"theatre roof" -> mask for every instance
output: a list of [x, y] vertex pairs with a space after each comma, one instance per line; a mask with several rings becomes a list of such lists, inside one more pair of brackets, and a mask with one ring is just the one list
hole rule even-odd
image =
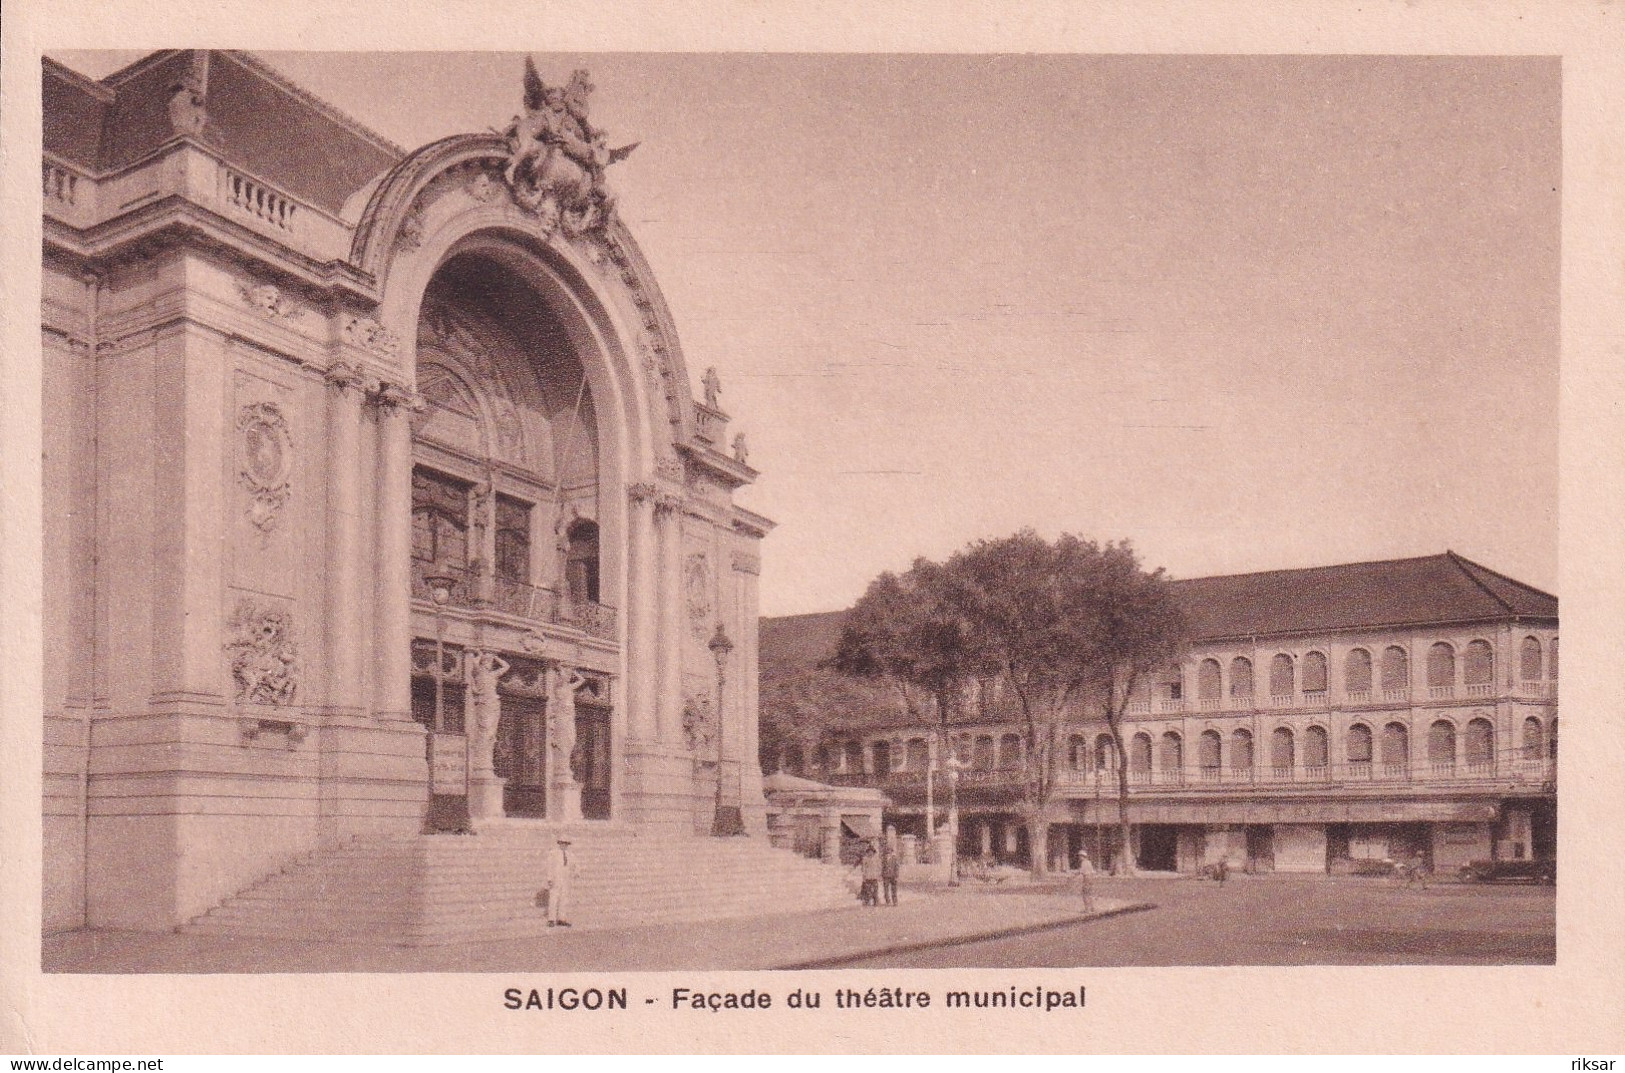
[[92, 172], [109, 172], [134, 163], [178, 137], [168, 109], [179, 85], [188, 80], [201, 91], [207, 121], [198, 139], [228, 161], [304, 200], [335, 214], [341, 211], [347, 198], [406, 155], [400, 148], [300, 88], [248, 53], [222, 50], [168, 50], [156, 52], [96, 82], [46, 58], [43, 67], [43, 142], [45, 151]]

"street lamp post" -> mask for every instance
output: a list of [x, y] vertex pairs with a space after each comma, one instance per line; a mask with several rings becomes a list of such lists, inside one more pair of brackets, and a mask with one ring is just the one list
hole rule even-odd
[[[723, 624], [719, 622], [708, 646], [716, 664], [717, 765], [713, 829], [711, 834], [717, 838], [745, 834], [740, 805], [724, 806], [723, 789], [725, 777], [725, 712], [724, 703], [726, 680], [726, 661], [734, 646], [727, 635]], [[743, 798], [741, 769], [740, 801]]]
[[[445, 709], [444, 686], [445, 669], [444, 610], [449, 601], [455, 578], [443, 575], [424, 576], [424, 582], [428, 586], [434, 611], [435, 633], [435, 664], [433, 669], [434, 699], [433, 736], [431, 740], [431, 759], [435, 756], [445, 731]], [[451, 830], [470, 833], [471, 827], [466, 798], [468, 769], [465, 724], [464, 775], [464, 797], [450, 801], [444, 800], [448, 795], [437, 793], [432, 760], [430, 773], [431, 787], [430, 816], [428, 826], [431, 830]]]
[[950, 886], [959, 886], [958, 856], [959, 822], [957, 795], [957, 783], [960, 772], [965, 765], [959, 760], [957, 753], [950, 748], [948, 759], [943, 763], [948, 775], [949, 795], [949, 811], [948, 820], [950, 848], [949, 853], [949, 871], [948, 882]]

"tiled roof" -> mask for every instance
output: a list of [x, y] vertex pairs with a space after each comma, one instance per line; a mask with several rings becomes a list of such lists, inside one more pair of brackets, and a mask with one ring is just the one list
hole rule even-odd
[[136, 161], [176, 136], [167, 110], [174, 85], [206, 57], [206, 124], [201, 138], [229, 162], [329, 212], [338, 213], [351, 195], [392, 166], [404, 155], [398, 147], [304, 91], [252, 56], [240, 52], [175, 50], [156, 53], [94, 84], [48, 59], [43, 66], [44, 149], [94, 171], [112, 170]]
[[1444, 554], [1417, 558], [1178, 580], [1171, 583], [1191, 622], [1194, 639], [1199, 640], [1521, 617], [1556, 619], [1558, 599], [1448, 551]]

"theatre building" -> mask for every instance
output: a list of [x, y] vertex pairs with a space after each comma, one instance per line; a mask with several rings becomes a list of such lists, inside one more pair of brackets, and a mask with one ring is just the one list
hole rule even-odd
[[[1129, 705], [1125, 732], [1133, 854], [1141, 869], [1190, 872], [1223, 859], [1239, 870], [1321, 873], [1377, 870], [1383, 861], [1421, 858], [1441, 873], [1475, 860], [1555, 857], [1558, 642], [1557, 598], [1449, 552], [1431, 557], [1174, 581], [1174, 590], [1192, 625], [1193, 641], [1185, 658], [1144, 683]], [[835, 784], [875, 786], [892, 800], [885, 822], [924, 836], [927, 780], [939, 831], [956, 805], [960, 856], [1026, 864], [1032, 851], [1022, 815], [1026, 749], [1022, 730], [995, 686], [967, 699], [945, 735], [912, 724], [880, 693], [829, 717], [826, 728], [789, 742], [762, 762]], [[1081, 717], [1062, 734], [1067, 743], [1050, 808], [1049, 862], [1056, 867], [1076, 866], [1083, 851], [1100, 865], [1117, 852], [1119, 759], [1104, 726]], [[764, 621], [764, 706], [771, 708], [809, 672], [807, 653], [834, 649], [840, 614]], [[781, 650], [800, 654], [801, 669], [783, 662]]]
[[[418, 939], [478, 928], [435, 897], [437, 869], [462, 869], [471, 902], [489, 876], [523, 888], [559, 832], [574, 833], [585, 914], [609, 921], [629, 888], [606, 869], [614, 862], [676, 892], [674, 914], [711, 897], [683, 874], [725, 878], [732, 867], [777, 874], [759, 859], [765, 815], [755, 736], [758, 546], [772, 523], [733, 503], [733, 492], [757, 476], [728, 432], [714, 370], [697, 401], [671, 316], [605, 181], [623, 156], [587, 118], [593, 86], [582, 71], [560, 87], [514, 69], [512, 99], [490, 101], [493, 132], [452, 136], [408, 152], [364, 128], [245, 53], [166, 50], [96, 82], [45, 61], [43, 195], [45, 926], [282, 928], [276, 910], [231, 899], [304, 867], [329, 878], [286, 896], [301, 913], [330, 910], [356, 932], [405, 933], [367, 915], [367, 891], [413, 901]], [[535, 884], [500, 912], [519, 917]]]

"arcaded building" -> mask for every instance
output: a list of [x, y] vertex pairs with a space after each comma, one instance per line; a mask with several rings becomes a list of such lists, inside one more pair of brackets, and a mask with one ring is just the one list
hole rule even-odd
[[[1142, 869], [1189, 872], [1222, 860], [1253, 871], [1346, 872], [1419, 856], [1436, 871], [1452, 871], [1473, 860], [1555, 858], [1558, 647], [1557, 598], [1449, 552], [1421, 558], [1173, 581], [1194, 633], [1187, 657], [1144, 683], [1129, 705], [1125, 730], [1133, 854]], [[886, 822], [924, 836], [927, 779], [939, 831], [951, 800], [957, 807], [960, 856], [1026, 864], [1032, 852], [1022, 814], [1026, 748], [1020, 724], [993, 687], [966, 699], [946, 734], [918, 726], [878, 692], [762, 761], [832, 783], [882, 788], [894, 802]], [[1070, 728], [1050, 809], [1049, 862], [1074, 867], [1084, 851], [1099, 865], [1117, 852], [1119, 758], [1106, 727], [1082, 715]], [[765, 620], [763, 629], [764, 706], [809, 690], [803, 677], [840, 634], [839, 614]]]
[[605, 181], [622, 155], [591, 122], [586, 72], [557, 87], [515, 69], [513, 99], [491, 102], [494, 124], [519, 111], [507, 132], [458, 135], [406, 152], [240, 52], [166, 50], [95, 82], [47, 60], [44, 69], [44, 223], [45, 925], [166, 928], [185, 923], [291, 862], [363, 839], [470, 830], [511, 838], [528, 823], [615, 832], [762, 833], [764, 809], [755, 738], [758, 546], [771, 523], [733, 503], [733, 492], [757, 476], [727, 433], [715, 371], [696, 401], [672, 318]]

